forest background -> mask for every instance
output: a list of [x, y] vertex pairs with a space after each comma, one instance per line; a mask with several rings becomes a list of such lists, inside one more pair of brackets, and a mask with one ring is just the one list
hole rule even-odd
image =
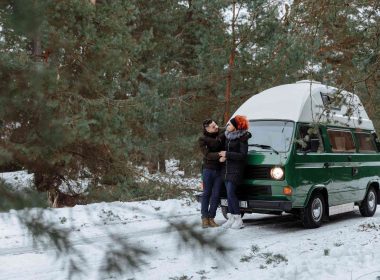
[[[326, 84], [347, 90], [359, 95], [376, 128], [380, 130], [380, 115], [378, 105], [380, 97], [380, 2], [373, 0], [304, 0], [284, 1], [262, 0], [246, 1], [230, 0], [210, 1], [198, 0], [176, 1], [69, 0], [65, 1], [51, 0], [42, 1], [0, 0], [0, 164], [2, 172], [22, 169], [34, 174], [34, 181], [37, 191], [48, 193], [50, 205], [70, 205], [70, 197], [77, 196], [75, 185], [87, 182], [90, 197], [95, 201], [98, 195], [107, 195], [109, 200], [128, 200], [171, 197], [176, 192], [141, 179], [143, 165], [152, 173], [165, 170], [165, 159], [178, 159], [185, 176], [197, 176], [200, 171], [200, 156], [197, 145], [203, 118], [214, 118], [222, 126], [234, 110], [251, 96], [271, 87], [304, 79], [316, 80]], [[66, 192], [61, 191], [63, 185], [67, 186]]]

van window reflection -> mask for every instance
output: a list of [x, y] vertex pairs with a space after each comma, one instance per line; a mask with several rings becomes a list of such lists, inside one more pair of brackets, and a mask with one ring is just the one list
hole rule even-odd
[[[294, 122], [288, 121], [252, 121], [251, 119], [249, 131], [251, 132], [252, 136], [249, 140], [249, 144], [265, 145], [270, 146], [275, 150], [279, 152], [285, 152], [289, 151], [290, 146], [292, 138], [294, 127]], [[267, 149], [263, 149], [259, 147], [254, 147], [250, 146], [248, 150], [265, 151], [272, 151]]]
[[311, 152], [315, 152], [319, 153], [324, 152], [324, 147], [323, 142], [319, 128], [313, 127], [310, 125], [300, 125], [299, 128], [298, 132], [298, 136], [296, 140], [296, 144], [297, 152], [305, 152], [303, 153]]
[[331, 149], [333, 153], [345, 152], [346, 153], [352, 153], [356, 152], [356, 149], [351, 132], [349, 131], [328, 129], [327, 131], [330, 143], [331, 143]]
[[368, 133], [362, 133], [356, 132], [355, 135], [357, 139], [357, 141], [359, 145], [359, 152], [364, 153], [376, 153], [377, 151], [374, 136]]

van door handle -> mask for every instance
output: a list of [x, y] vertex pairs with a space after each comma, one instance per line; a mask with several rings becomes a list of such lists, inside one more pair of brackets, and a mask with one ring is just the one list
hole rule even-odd
[[350, 163], [352, 160], [352, 156], [348, 156], [347, 158]]
[[324, 165], [325, 168], [327, 168], [331, 165], [330, 164], [329, 162], [325, 162]]
[[354, 176], [358, 174], [358, 168], [354, 167], [352, 169], [352, 176]]

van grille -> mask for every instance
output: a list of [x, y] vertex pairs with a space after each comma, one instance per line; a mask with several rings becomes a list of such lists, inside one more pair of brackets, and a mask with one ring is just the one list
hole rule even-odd
[[[237, 195], [239, 199], [245, 200], [251, 197], [259, 195], [272, 195], [272, 189], [270, 185], [252, 185], [245, 184], [237, 186], [236, 194]], [[222, 187], [220, 194], [220, 196], [224, 198], [227, 197], [226, 187]]]
[[271, 167], [267, 166], [268, 167], [249, 165], [247, 165], [245, 169], [245, 179], [271, 179], [270, 173]]
[[240, 185], [237, 190], [237, 195], [245, 197], [246, 196], [266, 195], [272, 195], [271, 185]]

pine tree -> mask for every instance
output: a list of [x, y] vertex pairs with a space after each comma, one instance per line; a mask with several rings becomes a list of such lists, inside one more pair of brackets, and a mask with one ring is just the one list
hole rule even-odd
[[[155, 171], [160, 167], [163, 172], [165, 159], [174, 157], [190, 170], [198, 172], [197, 164], [199, 157], [196, 139], [201, 130], [200, 124], [204, 118], [212, 117], [223, 125], [226, 111], [230, 113], [252, 95], [274, 86], [303, 79], [314, 79], [358, 93], [366, 105], [372, 119], [379, 125], [378, 109], [375, 105], [378, 100], [379, 66], [378, 53], [379, 7], [375, 0], [358, 1], [295, 1], [290, 5], [283, 5], [276, 1], [259, 0], [251, 1], [235, 0], [212, 1], [198, 0], [176, 1], [77, 1], [33, 1], [9, 0], [1, 2], [0, 17], [1, 27], [0, 56], [0, 143], [1, 165], [8, 164], [19, 166], [36, 174], [37, 188], [51, 193], [54, 201], [61, 184], [72, 182], [81, 177], [89, 178], [96, 184], [118, 184], [135, 177], [130, 173], [134, 165], [148, 165]], [[234, 33], [227, 15], [235, 2]], [[230, 109], [226, 110], [226, 90], [230, 86]], [[233, 67], [229, 67], [231, 53], [233, 58]]]
[[370, 116], [375, 122], [375, 126], [379, 129], [379, 116], [376, 104], [379, 94], [378, 90], [379, 80], [379, 62], [378, 58], [379, 50], [378, 37], [379, 23], [379, 6], [377, 1], [368, 0], [364, 1], [309, 1], [294, 1], [290, 12], [290, 32], [294, 45], [298, 48], [297, 55], [304, 58], [305, 69], [309, 68], [308, 76], [334, 86], [354, 92], [360, 96]]
[[[141, 71], [140, 66], [135, 62], [144, 51], [149, 48], [149, 31], [135, 36], [134, 31], [135, 7], [132, 3], [123, 1], [99, 2], [94, 6], [88, 1], [29, 1], [27, 5], [22, 1], [6, 1], [1, 8], [1, 18], [3, 23], [0, 65], [1, 82], [0, 86], [1, 152], [3, 161], [11, 161], [31, 172], [35, 173], [36, 187], [41, 191], [48, 191], [52, 202], [56, 202], [60, 195], [59, 186], [63, 183], [70, 185], [79, 178], [101, 179], [108, 174], [115, 175], [125, 175], [128, 171], [127, 156], [132, 147], [128, 137], [131, 132], [129, 124], [130, 96], [134, 95], [138, 86], [135, 82]], [[35, 46], [41, 47], [41, 52], [35, 50]]]

